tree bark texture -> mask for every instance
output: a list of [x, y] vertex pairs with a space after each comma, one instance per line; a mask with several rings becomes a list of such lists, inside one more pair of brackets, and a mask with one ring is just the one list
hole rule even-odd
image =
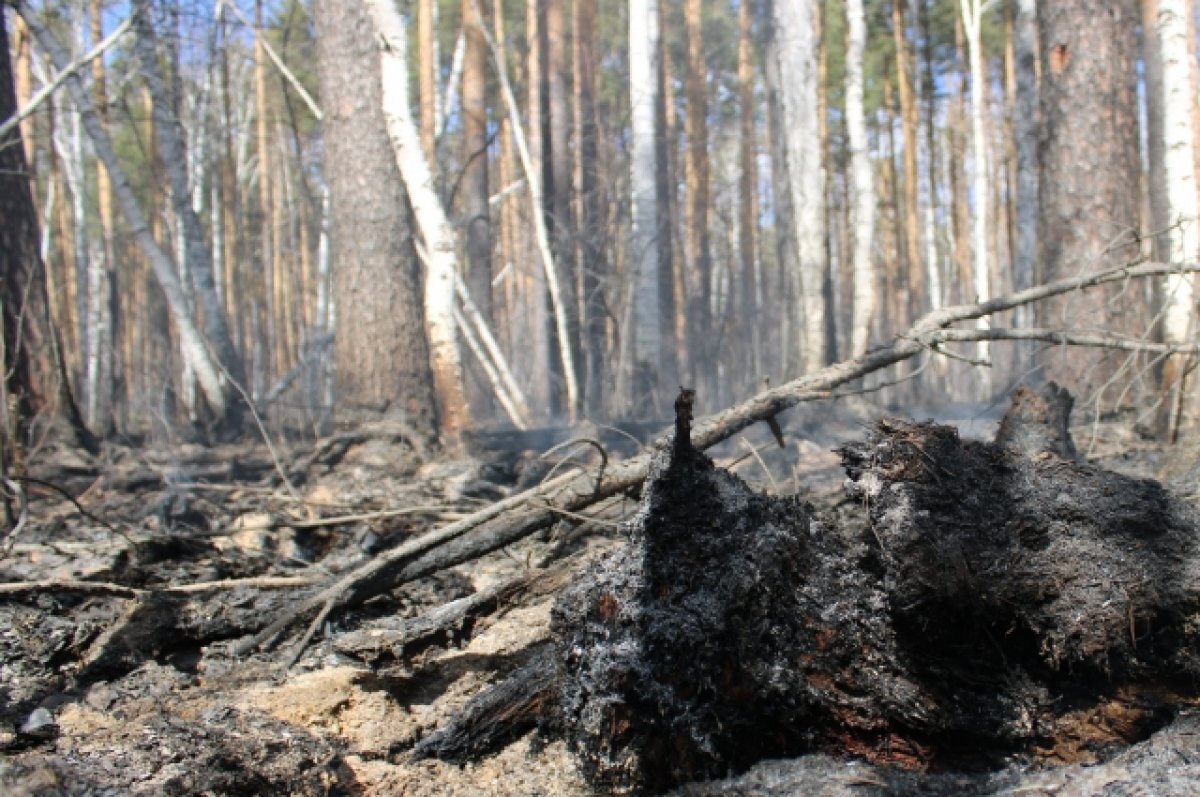
[[[1136, 243], [1135, 232], [1140, 214], [1137, 82], [1137, 9], [1132, 0], [1063, 0], [1038, 4], [1038, 17], [1041, 54], [1039, 228], [1040, 282], [1101, 269], [1127, 258]], [[1038, 322], [1048, 325], [1084, 326], [1141, 335], [1149, 321], [1130, 301], [1113, 302], [1119, 288], [1070, 297], [1046, 305]], [[1089, 355], [1055, 350], [1043, 360], [1048, 374], [1060, 382], [1074, 385], [1081, 397], [1088, 397], [1115, 373], [1115, 363], [1095, 363]]]
[[[632, 108], [630, 176], [633, 231], [630, 254], [634, 269], [632, 341], [632, 373], [628, 382], [630, 391], [626, 407], [635, 414], [644, 413], [653, 402], [663, 341], [660, 321], [659, 270], [661, 266], [658, 191], [659, 170], [665, 167], [657, 159], [656, 108], [658, 100], [658, 3], [654, 0], [630, 0], [630, 93]], [[670, 235], [665, 227], [661, 234]]]
[[710, 183], [707, 81], [708, 71], [705, 59], [703, 24], [703, 0], [685, 0], [683, 8], [686, 43], [685, 97], [686, 105], [685, 130], [686, 146], [685, 179], [686, 212], [684, 219], [686, 234], [686, 253], [688, 264], [687, 327], [692, 369], [690, 376], [693, 384], [702, 385], [702, 395], [714, 397], [716, 341], [717, 333], [712, 326], [711, 292], [712, 262], [709, 231], [710, 223]]
[[438, 425], [429, 350], [425, 335], [420, 274], [412, 242], [411, 215], [384, 121], [379, 57], [375, 29], [361, 0], [320, 0], [314, 7], [320, 87], [325, 112], [326, 172], [331, 191], [330, 252], [337, 310], [337, 391], [344, 407], [393, 408], [425, 439], [436, 438]]

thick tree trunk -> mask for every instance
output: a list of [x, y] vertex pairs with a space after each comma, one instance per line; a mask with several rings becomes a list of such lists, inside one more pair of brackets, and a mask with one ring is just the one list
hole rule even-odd
[[318, 47], [317, 56], [325, 114], [326, 176], [331, 193], [330, 252], [337, 316], [337, 385], [341, 407], [393, 408], [425, 439], [435, 439], [438, 429], [435, 393], [426, 333], [419, 268], [412, 244], [407, 200], [385, 124], [377, 34], [361, 0], [320, 0], [314, 7]]
[[[1060, 0], [1038, 4], [1038, 16], [1041, 54], [1039, 227], [1038, 232], [1039, 258], [1047, 280], [1093, 271], [1123, 260], [1137, 247], [1136, 229], [1140, 215], [1137, 83], [1137, 13], [1133, 0]], [[1150, 322], [1134, 301], [1116, 300], [1116, 288], [1079, 297], [1067, 297], [1042, 308], [1041, 322], [1051, 325], [1081, 326], [1142, 335]], [[1086, 353], [1054, 350], [1043, 361], [1049, 377], [1074, 386], [1085, 400], [1115, 375], [1119, 362], [1098, 362]]]
[[488, 50], [475, 9], [476, 0], [465, 0], [462, 11], [465, 47], [462, 87], [462, 158], [463, 168], [459, 188], [462, 199], [462, 224], [465, 229], [467, 283], [472, 297], [480, 311], [490, 323], [492, 318], [491, 227], [490, 223], [488, 155], [488, 112], [487, 79]]

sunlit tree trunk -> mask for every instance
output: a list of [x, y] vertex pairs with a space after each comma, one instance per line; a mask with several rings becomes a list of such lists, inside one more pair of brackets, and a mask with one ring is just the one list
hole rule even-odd
[[[552, 347], [554, 336], [547, 287], [543, 270], [538, 265], [540, 260], [533, 219], [525, 216], [526, 268], [522, 270], [524, 287], [522, 317], [526, 319], [527, 339], [529, 346], [529, 358], [526, 371], [532, 387], [531, 398], [546, 414], [553, 411], [551, 376], [557, 360]], [[545, 35], [540, 0], [526, 0], [525, 55], [527, 121], [525, 131], [533, 175], [542, 175], [544, 170], [544, 129], [545, 115], [543, 103]]]
[[[986, 78], [983, 67], [982, 40], [982, 0], [959, 0], [969, 58], [971, 86], [972, 174], [972, 250], [974, 301], [983, 302], [991, 297], [989, 251], [987, 236], [989, 195], [988, 176], [988, 155], [984, 133]], [[982, 341], [976, 344], [976, 353], [981, 360], [988, 357], [988, 344]], [[981, 328], [986, 328], [988, 321], [982, 317], [977, 324]], [[981, 377], [988, 378], [986, 370]]]
[[[1162, 101], [1162, 154], [1167, 218], [1170, 224], [1167, 234], [1169, 259], [1174, 263], [1194, 262], [1200, 252], [1195, 165], [1192, 106], [1195, 101], [1190, 69], [1194, 53], [1188, 26], [1193, 4], [1187, 0], [1158, 0], [1156, 31], [1161, 57]], [[1188, 342], [1194, 323], [1194, 289], [1192, 276], [1180, 274], [1168, 277], [1163, 288], [1163, 341], [1174, 346]], [[1182, 389], [1184, 358], [1177, 355], [1166, 360], [1163, 370], [1163, 394], [1169, 396]], [[1173, 433], [1175, 418], [1171, 418], [1167, 430]]]
[[465, 230], [467, 284], [473, 300], [490, 324], [492, 317], [491, 233], [489, 200], [487, 75], [488, 63], [488, 49], [475, 8], [476, 0], [464, 0], [462, 21], [465, 37], [464, 65], [462, 79], [462, 170], [459, 189], [462, 200], [462, 224]]
[[869, 155], [863, 99], [864, 86], [863, 61], [866, 39], [866, 26], [862, 0], [847, 0], [846, 91], [846, 123], [849, 146], [853, 207], [852, 217], [854, 230], [852, 332], [851, 337], [851, 356], [859, 356], [865, 352], [869, 342], [872, 320], [876, 310], [875, 277], [872, 265], [875, 215], [875, 188]]
[[[1137, 79], [1137, 12], [1132, 0], [1060, 0], [1038, 4], [1041, 61], [1039, 155], [1039, 259], [1045, 269], [1042, 280], [1058, 279], [1124, 262], [1136, 252], [1136, 227], [1140, 214]], [[1049, 325], [1079, 325], [1141, 335], [1149, 323], [1127, 300], [1113, 301], [1120, 288], [1095, 291], [1039, 306], [1039, 320]], [[1101, 363], [1093, 353], [1054, 350], [1046, 358], [1047, 375], [1074, 387], [1078, 396], [1090, 397], [1113, 376], [1121, 361], [1111, 358]]]
[[651, 13], [657, 10], [656, 44], [653, 50], [655, 60], [657, 93], [654, 111], [655, 139], [658, 271], [659, 335], [661, 346], [659, 353], [660, 370], [653, 408], [659, 410], [673, 397], [672, 387], [682, 383], [684, 374], [688, 372], [688, 343], [686, 337], [686, 293], [683, 280], [684, 262], [676, 220], [679, 216], [677, 191], [678, 153], [675, 143], [677, 126], [671, 66], [667, 38], [662, 33], [667, 29], [668, 3], [659, 1], [652, 4]]
[[317, 35], [317, 57], [325, 124], [325, 173], [330, 192], [329, 251], [336, 316], [337, 395], [340, 411], [385, 410], [402, 418], [418, 433], [430, 441], [438, 436], [438, 413], [424, 324], [418, 263], [412, 245], [407, 202], [384, 120], [379, 50], [375, 28], [360, 0], [320, 0], [313, 6]]
[[[442, 440], [454, 444], [471, 422], [463, 388], [454, 314], [454, 241], [437, 198], [408, 104], [408, 66], [406, 52], [406, 32], [397, 10], [389, 4], [371, 0], [360, 6], [358, 0], [338, 0], [326, 4], [326, 34], [334, 39], [328, 46], [339, 44], [355, 56], [354, 64], [327, 49], [324, 64], [328, 71], [322, 80], [338, 80], [338, 65], [356, 70], [363, 84], [370, 85], [372, 109], [364, 115], [371, 125], [353, 131], [362, 140], [369, 136], [374, 150], [373, 170], [385, 169], [391, 175], [390, 197], [374, 197], [393, 212], [393, 219], [405, 218], [402, 183], [413, 188], [408, 195], [424, 246], [422, 253], [426, 267], [423, 296], [424, 331], [420, 325], [406, 330], [412, 355], [428, 334], [429, 360]], [[379, 279], [363, 272], [354, 286], [342, 285], [356, 293], [366, 290], [380, 291]], [[357, 61], [360, 56], [371, 56], [375, 47], [345, 40], [359, 35], [367, 42], [382, 41], [375, 65]], [[348, 312], [339, 317], [339, 339], [353, 322]], [[361, 305], [338, 296], [338, 306], [361, 312]], [[415, 267], [406, 287], [417, 288]], [[392, 245], [410, 249], [399, 237]], [[337, 91], [325, 90], [322, 96], [334, 96]], [[336, 225], [338, 196], [334, 191]], [[381, 341], [372, 334], [373, 345], [380, 345]], [[335, 225], [334, 242], [337, 246], [338, 233]], [[355, 24], [347, 25], [347, 13]], [[335, 256], [335, 264], [345, 262]]]
[[773, 8], [778, 46], [779, 71], [783, 77], [780, 88], [783, 127], [785, 131], [786, 172], [791, 201], [798, 266], [795, 276], [795, 315], [800, 325], [798, 350], [792, 360], [794, 370], [805, 374], [824, 365], [825, 350], [824, 251], [824, 193], [818, 121], [812, 110], [817, 106], [816, 42], [814, 38], [816, 5], [815, 0], [777, 0]]
[[[421, 142], [428, 162], [432, 168], [436, 168], [437, 161], [436, 144], [436, 93], [437, 67], [435, 56], [436, 22], [435, 0], [418, 0], [416, 10], [418, 86]], [[464, 3], [464, 10], [470, 4]]]
[[629, 20], [631, 123], [631, 173], [630, 177], [633, 232], [631, 247], [634, 272], [633, 301], [632, 348], [632, 376], [627, 406], [636, 414], [644, 412], [648, 402], [652, 403], [661, 355], [662, 331], [660, 324], [660, 277], [658, 187], [658, 143], [656, 135], [656, 107], [658, 99], [658, 3], [654, 0], [630, 0]]
[[907, 282], [910, 305], [907, 318], [897, 320], [905, 324], [923, 311], [926, 305], [925, 274], [921, 252], [918, 162], [918, 110], [912, 75], [912, 58], [906, 33], [904, 0], [893, 0], [891, 6], [892, 28], [896, 62], [896, 85], [899, 102], [903, 140], [903, 207], [904, 275]]

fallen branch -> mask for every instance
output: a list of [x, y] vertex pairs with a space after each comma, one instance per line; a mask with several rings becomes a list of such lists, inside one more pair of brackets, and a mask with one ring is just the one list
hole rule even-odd
[[[463, 519], [386, 552], [339, 578], [325, 589], [288, 609], [257, 635], [237, 647], [241, 654], [275, 639], [279, 634], [319, 609], [323, 617], [338, 608], [353, 606], [381, 593], [512, 544], [558, 520], [561, 512], [578, 512], [599, 501], [639, 486], [647, 476], [652, 450], [611, 466], [598, 482], [591, 473], [569, 474], [489, 506]], [[747, 400], [697, 422], [692, 431], [692, 443], [704, 450], [759, 422], [763, 422], [800, 403], [826, 397], [838, 387], [932, 349], [945, 338], [950, 325], [1013, 309], [1058, 295], [1118, 281], [1200, 271], [1200, 264], [1140, 263], [1050, 283], [980, 303], [946, 307], [926, 314], [892, 343], [764, 391]], [[1065, 332], [1057, 341], [1072, 345], [1084, 338]], [[674, 437], [667, 435], [655, 442], [654, 449], [668, 445]], [[1002, 334], [1003, 330], [968, 330], [973, 334]]]

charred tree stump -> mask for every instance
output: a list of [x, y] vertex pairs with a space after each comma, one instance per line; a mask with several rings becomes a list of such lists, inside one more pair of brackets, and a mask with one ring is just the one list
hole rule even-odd
[[696, 450], [689, 440], [690, 395], [680, 396], [675, 444], [654, 454], [638, 512], [626, 527], [630, 543], [594, 565], [561, 595], [551, 618], [553, 678], [503, 684], [421, 752], [460, 760], [511, 734], [497, 726], [511, 716], [529, 728], [531, 707], [545, 709], [541, 727], [565, 739], [589, 780], [605, 793], [644, 794], [741, 770], [762, 759], [812, 752], [860, 756], [878, 764], [944, 768], [988, 766], [1017, 751], [1070, 750], [1058, 760], [1082, 761], [1102, 748], [1138, 741], [1167, 721], [1180, 696], [1195, 694], [1200, 622], [1200, 514], [1153, 481], [1130, 478], [1077, 461], [1068, 430], [1071, 396], [1052, 384], [1040, 391], [1020, 390], [995, 442], [965, 442], [949, 427], [889, 419], [842, 451], [849, 495], [860, 500], [867, 521], [859, 531], [824, 525], [799, 498], [761, 496]]

